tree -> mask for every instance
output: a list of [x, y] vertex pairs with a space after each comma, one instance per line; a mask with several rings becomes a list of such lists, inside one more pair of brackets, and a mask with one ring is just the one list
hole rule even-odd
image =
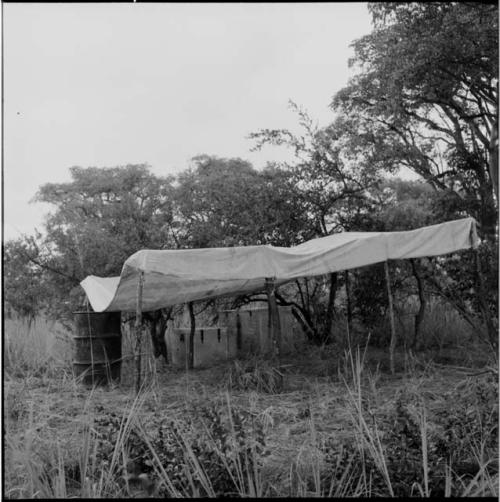
[[495, 163], [498, 153], [495, 137], [498, 125], [498, 5], [455, 3], [369, 3], [375, 27], [372, 33], [354, 42], [355, 56], [350, 64], [358, 67], [358, 72], [344, 89], [337, 93], [332, 102], [333, 108], [350, 116], [362, 134], [350, 138], [358, 145], [362, 143], [366, 152], [366, 163], [392, 171], [405, 165], [420, 175], [435, 189], [450, 192], [466, 211], [480, 221], [484, 234], [494, 236], [497, 216], [494, 194], [498, 197], [498, 179]]
[[359, 168], [351, 157], [347, 157], [343, 142], [345, 137], [345, 131], [350, 125], [346, 116], [338, 117], [332, 124], [323, 128], [318, 127], [306, 111], [290, 100], [289, 106], [297, 115], [303, 134], [299, 136], [286, 129], [264, 129], [250, 134], [249, 138], [255, 141], [254, 150], [260, 150], [267, 145], [276, 146], [283, 145], [294, 151], [295, 158], [293, 162], [279, 164], [281, 168], [289, 174], [295, 186], [298, 195], [307, 211], [311, 227], [310, 237], [327, 236], [338, 227], [337, 214], [342, 211], [343, 205], [350, 202], [355, 203], [364, 197], [368, 188], [377, 184], [379, 174], [376, 170]]
[[49, 289], [43, 269], [39, 267], [27, 257], [37, 253], [23, 238], [6, 242], [3, 247], [4, 271], [3, 279], [4, 289], [4, 305], [7, 305], [23, 318], [27, 318], [30, 324], [46, 307], [46, 300]]
[[296, 242], [304, 228], [304, 212], [286, 172], [270, 166], [262, 172], [255, 170], [250, 163], [239, 159], [227, 159], [204, 155], [193, 158], [195, 166], [179, 174], [175, 195], [176, 207], [177, 243], [179, 247], [197, 248], [265, 244], [282, 245], [286, 246]]
[[45, 218], [45, 235], [39, 234], [37, 238], [26, 238], [25, 242], [31, 246], [25, 257], [50, 274], [52, 286], [51, 294], [55, 297], [50, 303], [53, 313], [67, 313], [75, 304], [67, 305], [67, 301], [77, 298], [69, 293], [89, 274], [104, 276], [119, 275], [124, 262], [131, 254], [142, 248], [157, 248], [168, 247], [172, 241], [171, 233], [172, 215], [172, 178], [157, 177], [150, 173], [147, 165], [128, 165], [123, 167], [105, 168], [70, 167], [72, 181], [67, 183], [49, 183], [41, 186], [34, 200], [52, 203], [56, 210]]
[[[441, 298], [454, 307], [482, 339], [496, 346], [495, 322], [498, 300], [498, 265], [495, 261], [491, 246], [484, 242], [480, 246], [478, 255], [482, 269], [491, 272], [483, 276], [484, 282], [479, 289], [477, 271], [476, 252], [471, 250], [444, 256], [414, 260], [399, 260], [391, 264], [394, 293], [400, 303], [411, 296], [418, 297], [419, 302], [415, 320], [413, 347], [419, 342], [420, 329], [428, 299], [432, 296]], [[342, 220], [342, 226], [352, 231], [392, 231], [409, 230], [454, 219], [463, 215], [449, 211], [450, 207], [447, 203], [442, 204], [442, 192], [436, 192], [426, 183], [394, 179], [386, 181], [365, 200], [365, 204]], [[387, 307], [387, 296], [384, 289], [384, 274], [383, 267], [376, 265], [352, 272], [352, 293], [355, 316], [367, 326], [376, 326], [385, 315]], [[481, 304], [483, 296], [487, 305]]]
[[[363, 204], [370, 188], [379, 184], [379, 171], [366, 165], [362, 166], [358, 162], [359, 152], [353, 148], [347, 150], [345, 146], [346, 130], [352, 131], [354, 123], [346, 116], [340, 115], [327, 127], [320, 128], [303, 108], [290, 101], [289, 106], [297, 115], [303, 134], [297, 135], [286, 129], [269, 130], [265, 129], [252, 133], [249, 137], [255, 141], [254, 150], [259, 150], [268, 145], [274, 146], [283, 145], [293, 150], [295, 157], [294, 161], [280, 164], [281, 169], [288, 174], [295, 188], [296, 194], [307, 214], [309, 231], [301, 235], [311, 238], [328, 235], [344, 228], [342, 224], [345, 214], [350, 214]], [[329, 274], [328, 277], [308, 278], [295, 281], [295, 289], [287, 288], [287, 297], [278, 294], [278, 300], [283, 304], [291, 305], [300, 313], [301, 321], [312, 339], [318, 343], [324, 343], [330, 341], [334, 311], [335, 295], [338, 282], [336, 274]]]

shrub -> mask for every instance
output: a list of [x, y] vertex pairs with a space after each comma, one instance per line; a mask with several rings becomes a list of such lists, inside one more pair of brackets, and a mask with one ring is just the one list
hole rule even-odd
[[[194, 417], [187, 418], [183, 427], [171, 420], [161, 418], [154, 423], [154, 433], [148, 438], [144, 438], [144, 431], [137, 427], [131, 427], [124, 440], [124, 448], [127, 460], [126, 471], [124, 479], [128, 481], [152, 479], [158, 486], [161, 482], [158, 472], [164, 472], [173, 486], [178, 492], [193, 496], [210, 496], [235, 495], [251, 492], [254, 487], [248, 486], [253, 479], [247, 475], [255, 472], [259, 458], [266, 454], [263, 426], [248, 412], [230, 407], [227, 416], [220, 407], [212, 406], [199, 409]], [[95, 418], [96, 436], [98, 440], [97, 457], [98, 465], [104, 469], [109, 469], [112, 455], [122, 427], [122, 421], [114, 412]], [[166, 484], [159, 487], [158, 496], [170, 496]], [[117, 466], [113, 475], [119, 477], [119, 470]]]
[[[474, 380], [470, 379], [466, 381], [456, 390], [445, 396], [445, 408], [437, 414], [444, 430], [436, 442], [436, 453], [441, 459], [450, 461], [454, 465], [456, 473], [465, 475], [474, 474], [479, 470], [479, 460], [474, 453], [481, 449], [490, 458], [498, 459], [498, 423], [499, 419], [498, 400], [498, 382], [491, 374], [482, 378]], [[492, 464], [491, 468], [498, 470], [498, 461], [495, 466]]]

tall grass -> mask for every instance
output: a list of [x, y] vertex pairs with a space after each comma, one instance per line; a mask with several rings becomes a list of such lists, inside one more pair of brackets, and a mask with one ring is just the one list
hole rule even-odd
[[[242, 361], [227, 367], [225, 384], [199, 390], [199, 396], [186, 397], [172, 409], [160, 396], [166, 392], [156, 378], [145, 381], [140, 393], [134, 398], [122, 391], [120, 412], [114, 414], [101, 404], [113, 398], [117, 388], [83, 390], [63, 370], [72, 358], [67, 336], [49, 323], [39, 322], [30, 331], [22, 322], [9, 325], [5, 346], [7, 371], [15, 385], [8, 389], [8, 408], [5, 429], [5, 495], [10, 498], [28, 498], [203, 497], [229, 496], [244, 497], [287, 496], [305, 497], [390, 496], [498, 496], [498, 450], [492, 449], [492, 439], [499, 427], [487, 412], [498, 386], [486, 380], [482, 387], [469, 379], [447, 397], [434, 393], [431, 404], [423, 389], [425, 382], [440, 377], [427, 369], [419, 370], [414, 360], [409, 358], [404, 376], [386, 378], [377, 370], [373, 372], [366, 366], [371, 352], [368, 346], [348, 348], [336, 364], [337, 378], [321, 377], [321, 389], [341, 397], [331, 405], [321, 402], [321, 392], [307, 390], [307, 382], [303, 380], [304, 389], [292, 391], [286, 381], [288, 373], [278, 375], [270, 362]], [[39, 373], [42, 367], [48, 386], [61, 388], [46, 400], [70, 395], [73, 403], [62, 403], [58, 414], [31, 398], [30, 378]], [[270, 469], [273, 450], [290, 440], [291, 435], [280, 436], [289, 425], [273, 415], [293, 413], [293, 425], [301, 425], [304, 431], [290, 455], [281, 459], [276, 471]], [[328, 424], [336, 419], [333, 406], [342, 407], [348, 419], [349, 440], [328, 431]], [[292, 395], [308, 402], [306, 414], [293, 409]], [[71, 423], [63, 416], [69, 404], [78, 409], [78, 416]], [[466, 401], [476, 405], [452, 408], [457, 393]], [[475, 464], [470, 476], [461, 465], [466, 460]], [[448, 448], [439, 460], [436, 453], [440, 441]], [[175, 390], [182, 396], [184, 381]], [[455, 444], [455, 455], [448, 454]], [[179, 378], [175, 372], [168, 378]]]
[[[158, 445], [144, 429], [141, 423], [140, 411], [150, 397], [149, 391], [140, 393], [125, 411], [116, 426], [113, 443], [107, 451], [108, 455], [104, 463], [100, 454], [103, 444], [95, 430], [96, 419], [91, 410], [92, 394], [88, 397], [86, 406], [88, 410], [85, 419], [86, 425], [78, 431], [79, 456], [70, 463], [58, 442], [52, 449], [44, 452], [37, 443], [36, 427], [31, 418], [28, 423], [28, 429], [23, 439], [8, 437], [9, 460], [16, 473], [10, 475], [8, 481], [12, 485], [5, 494], [11, 498], [65, 498], [70, 497], [105, 498], [148, 496], [189, 497], [214, 497], [220, 494], [219, 479], [212, 477], [207, 469], [212, 467], [211, 463], [204, 462], [194, 448], [197, 443], [193, 443], [192, 436], [198, 434], [200, 430], [190, 429], [176, 436], [182, 455], [176, 459], [181, 472], [173, 478], [163, 460], [166, 452], [159, 449]], [[238, 450], [238, 427], [230, 420], [230, 427], [225, 431], [234, 446], [230, 452], [223, 450], [220, 440], [208, 423], [203, 424], [209, 439], [201, 452], [213, 452], [212, 462], [219, 463], [228, 485], [226, 489], [228, 494], [240, 497], [259, 497], [265, 495], [265, 487], [261, 480], [258, 453], [254, 445], [247, 450]], [[134, 468], [141, 459], [135, 458], [130, 445], [133, 433], [141, 440], [143, 457], [147, 459], [152, 470], [148, 474]], [[232, 408], [228, 395], [227, 408], [230, 417]]]
[[[395, 439], [389, 434], [381, 434], [379, 424], [382, 420], [370, 411], [369, 404], [364, 387], [374, 390], [376, 386], [370, 374], [364, 374], [364, 356], [358, 346], [354, 352], [347, 350], [344, 358], [350, 363], [350, 373], [344, 381], [348, 397], [346, 401], [356, 433], [356, 447], [360, 455], [362, 478], [366, 479], [371, 463], [376, 467], [387, 490], [386, 495], [393, 497], [398, 494], [393, 489], [394, 483], [395, 467], [398, 471], [398, 478], [400, 478], [399, 466], [394, 464], [394, 454], [400, 454], [400, 461], [405, 463], [412, 452], [403, 444], [390, 444]], [[485, 453], [485, 445], [491, 442], [489, 435], [494, 432], [479, 420], [479, 443], [471, 432], [463, 441], [474, 454], [477, 464], [477, 471], [472, 480], [461, 474], [454, 473], [451, 464], [447, 463], [444, 471], [445, 494], [449, 496], [453, 492], [460, 496], [481, 495], [498, 496], [498, 449], [493, 452], [494, 456], [489, 458]], [[430, 472], [436, 477], [437, 464], [435, 457], [431, 463], [430, 455], [429, 432], [432, 428], [428, 419], [427, 405], [422, 394], [416, 394], [416, 418], [415, 423], [421, 444], [415, 444], [416, 434], [409, 438], [414, 444], [408, 443], [420, 456], [420, 468], [409, 474], [416, 480], [406, 487], [413, 496], [415, 491], [419, 496], [428, 497], [434, 495], [431, 485], [437, 487], [439, 479], [430, 480]], [[408, 420], [408, 408], [402, 410], [397, 406], [395, 410], [396, 418]], [[397, 440], [406, 441], [405, 435], [412, 436], [411, 426], [405, 426]], [[493, 467], [497, 474], [492, 476], [489, 467]], [[366, 486], [367, 494], [371, 494], [371, 490]], [[498, 434], [498, 424], [496, 424], [496, 434]], [[471, 420], [470, 415], [464, 421]], [[401, 479], [399, 479], [400, 490], [401, 492]], [[402, 417], [397, 416], [402, 413]]]
[[69, 333], [58, 323], [40, 317], [31, 323], [22, 319], [4, 319], [4, 375], [18, 377], [40, 376], [44, 374], [50, 375], [64, 368], [70, 368], [71, 354], [71, 341]]
[[235, 360], [232, 365], [226, 376], [229, 389], [244, 390], [254, 390], [271, 394], [275, 394], [279, 393], [283, 390], [284, 382], [284, 375], [276, 366], [272, 361], [265, 360], [254, 358], [244, 361]]

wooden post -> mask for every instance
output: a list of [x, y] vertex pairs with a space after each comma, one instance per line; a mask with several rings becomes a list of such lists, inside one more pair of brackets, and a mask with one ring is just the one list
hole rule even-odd
[[348, 335], [349, 337], [352, 330], [352, 308], [350, 290], [350, 286], [349, 271], [345, 269], [345, 287], [347, 307], [347, 323]]
[[189, 302], [188, 307], [190, 319], [190, 332], [188, 346], [188, 369], [193, 369], [194, 365], [194, 347], [195, 325], [195, 318], [193, 306], [193, 302]]
[[419, 300], [420, 303], [419, 310], [415, 317], [414, 328], [414, 336], [412, 344], [412, 348], [416, 350], [418, 345], [420, 330], [421, 332], [421, 325], [423, 321], [425, 313], [426, 305], [426, 298], [425, 296], [423, 279], [418, 269], [417, 264], [415, 259], [410, 259], [411, 263], [413, 274], [416, 279], [417, 283]]
[[323, 335], [323, 343], [326, 343], [330, 338], [332, 333], [332, 329], [334, 310], [335, 300], [337, 285], [337, 272], [330, 273], [330, 282], [329, 297], [326, 316], [325, 325]]
[[144, 273], [143, 271], [140, 271], [137, 289], [136, 308], [135, 335], [136, 335], [135, 358], [136, 369], [135, 382], [135, 386], [136, 394], [138, 394], [141, 386], [141, 349], [142, 327], [142, 299], [143, 295]]
[[266, 286], [266, 292], [268, 300], [268, 332], [273, 348], [276, 348], [277, 354], [279, 356], [281, 349], [281, 329], [279, 316], [279, 312], [276, 301], [274, 278], [266, 278], [265, 282]]
[[390, 370], [393, 375], [395, 371], [394, 364], [394, 353], [396, 342], [396, 337], [394, 315], [393, 304], [393, 300], [390, 281], [390, 278], [388, 261], [385, 261], [384, 265], [387, 290], [389, 307], [390, 325], [391, 329], [390, 352]]
[[242, 328], [241, 323], [240, 312], [236, 310], [236, 347], [239, 354], [240, 349], [241, 351], [242, 345]]

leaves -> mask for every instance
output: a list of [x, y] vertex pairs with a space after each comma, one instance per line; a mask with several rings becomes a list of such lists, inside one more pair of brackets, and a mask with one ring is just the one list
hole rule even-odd
[[[333, 108], [346, 114], [356, 123], [360, 133], [349, 138], [350, 145], [362, 145], [364, 162], [369, 165], [392, 171], [404, 165], [419, 174], [437, 189], [447, 191], [467, 201], [463, 208], [482, 222], [484, 232], [494, 234], [495, 218], [488, 213], [495, 212], [492, 183], [495, 179], [489, 168], [489, 152], [493, 127], [497, 120], [498, 102], [498, 7], [484, 4], [438, 3], [420, 4], [376, 3], [370, 5], [375, 25], [373, 32], [354, 42], [355, 56], [351, 63], [358, 69], [346, 87], [336, 94], [332, 102]], [[478, 205], [470, 204], [475, 199]]]
[[[154, 480], [158, 469], [157, 458], [173, 485], [181, 493], [191, 488], [192, 476], [198, 490], [204, 493], [203, 483], [197, 477], [199, 473], [197, 466], [193, 464], [193, 455], [209, 480], [213, 489], [217, 496], [230, 495], [238, 491], [234, 480], [239, 478], [238, 466], [246, 466], [249, 473], [254, 471], [253, 459], [266, 455], [265, 438], [262, 424], [258, 422], [246, 410], [230, 407], [230, 416], [215, 405], [194, 410], [193, 416], [187, 417], [183, 425], [166, 418], [158, 418], [151, 424], [152, 428], [148, 443], [143, 436], [144, 432], [132, 427], [128, 432], [124, 440], [124, 448], [128, 453], [128, 463], [126, 467], [129, 480], [137, 479], [144, 475]], [[120, 433], [121, 420], [115, 413], [102, 413], [93, 421], [97, 440], [96, 473], [103, 469], [109, 469], [109, 460], [112, 456]], [[120, 478], [121, 467], [117, 465], [113, 477]], [[169, 496], [166, 491], [159, 496]], [[244, 484], [249, 480], [241, 480]]]
[[256, 171], [249, 163], [240, 159], [224, 159], [207, 156], [194, 157], [195, 167], [187, 170], [179, 175], [175, 198], [176, 206], [177, 238], [180, 246], [190, 248], [239, 246], [244, 245], [268, 244], [289, 246], [297, 241], [305, 225], [302, 207], [292, 184], [286, 173], [276, 168], [271, 167], [261, 172]]

